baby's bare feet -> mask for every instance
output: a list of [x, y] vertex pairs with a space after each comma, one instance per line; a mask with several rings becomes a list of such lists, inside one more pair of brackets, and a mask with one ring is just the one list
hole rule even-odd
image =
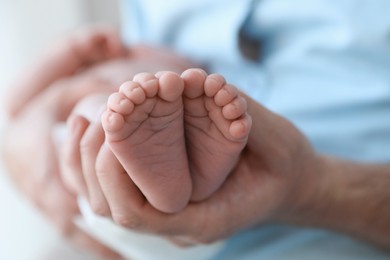
[[111, 95], [108, 101], [107, 108], [102, 117], [102, 123], [105, 130], [106, 140], [126, 171], [148, 200], [158, 210], [168, 213], [180, 211], [188, 202], [191, 196], [192, 188], [185, 145], [183, 122], [183, 103], [182, 96], [185, 82], [176, 74], [171, 72], [162, 72], [156, 75], [145, 73], [136, 75], [133, 80], [122, 84], [119, 91]]
[[246, 100], [238, 94], [240, 93], [234, 86], [227, 84], [222, 76], [214, 74], [208, 75], [203, 71], [199, 69], [190, 69], [182, 73], [182, 77], [185, 83], [184, 94], [184, 112], [185, 132], [187, 151], [193, 183], [193, 191], [191, 199], [197, 201], [207, 198], [218, 189], [236, 164], [241, 152], [246, 145], [251, 126], [251, 118], [247, 113]]

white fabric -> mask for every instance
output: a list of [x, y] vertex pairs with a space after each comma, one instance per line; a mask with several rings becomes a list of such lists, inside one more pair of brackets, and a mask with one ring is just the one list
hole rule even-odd
[[167, 241], [162, 238], [150, 235], [139, 233], [126, 229], [115, 224], [109, 219], [95, 215], [90, 208], [88, 203], [85, 199], [80, 197], [78, 200], [80, 209], [82, 213], [83, 217], [79, 217], [75, 219], [75, 222], [80, 228], [112, 248], [123, 256], [133, 259], [153, 260], [158, 259], [182, 260], [183, 259], [190, 260], [209, 259], [217, 253], [223, 247], [223, 243], [221, 242], [205, 246], [199, 246], [188, 248], [180, 248]]

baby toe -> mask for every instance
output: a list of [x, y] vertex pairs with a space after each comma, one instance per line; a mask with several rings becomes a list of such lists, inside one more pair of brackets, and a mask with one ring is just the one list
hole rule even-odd
[[139, 84], [139, 83], [133, 81], [130, 81], [123, 83], [120, 87], [119, 91], [124, 95], [132, 102], [136, 105], [138, 105], [144, 102], [146, 98], [146, 95], [144, 91], [140, 85]]
[[206, 79], [204, 85], [204, 89], [206, 96], [211, 97], [215, 96], [216, 94], [226, 83], [225, 78], [218, 74], [210, 74]]
[[246, 100], [242, 97], [238, 96], [240, 97], [237, 97], [231, 102], [226, 105], [222, 108], [222, 113], [225, 118], [229, 120], [233, 120], [238, 118], [242, 116], [247, 110], [247, 105]]
[[215, 103], [219, 106], [224, 106], [233, 101], [238, 95], [238, 93], [239, 93], [237, 88], [229, 84], [225, 84], [215, 95], [214, 99]]
[[159, 81], [157, 77], [156, 79], [156, 76], [150, 73], [139, 73], [134, 77], [133, 81], [139, 83], [139, 84], [143, 90], [147, 98], [151, 98], [156, 96], [158, 92], [159, 86]]
[[115, 93], [111, 95], [110, 96], [107, 103], [108, 108], [115, 112], [120, 113], [124, 115], [128, 115], [129, 114], [133, 111], [134, 107], [134, 105], [126, 96], [119, 92], [120, 93]]
[[232, 122], [229, 128], [229, 132], [232, 137], [238, 140], [241, 139], [245, 139], [248, 137], [251, 127], [252, 123], [252, 119], [251, 118], [248, 114], [244, 114], [241, 118]]
[[115, 112], [108, 110], [102, 114], [102, 118], [101, 119], [104, 130], [110, 132], [115, 132], [121, 129], [125, 123], [124, 117], [121, 115]]

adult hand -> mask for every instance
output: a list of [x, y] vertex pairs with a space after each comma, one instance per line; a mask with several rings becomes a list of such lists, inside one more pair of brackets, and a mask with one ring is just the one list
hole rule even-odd
[[[89, 163], [95, 168], [97, 181], [87, 183], [87, 185], [99, 184], [92, 189], [101, 190], [95, 198], [90, 193], [90, 200], [94, 201], [94, 205], [102, 205], [96, 213], [112, 217], [115, 222], [130, 229], [165, 236], [174, 241], [183, 244], [209, 243], [229, 236], [245, 228], [258, 224], [270, 221], [277, 221], [284, 215], [298, 210], [306, 205], [306, 199], [314, 196], [316, 191], [314, 179], [319, 179], [315, 176], [317, 164], [317, 157], [306, 140], [295, 127], [286, 120], [267, 110], [247, 97], [254, 124], [249, 138], [248, 145], [235, 169], [220, 189], [209, 198], [197, 203], [191, 203], [182, 211], [176, 214], [165, 214], [156, 210], [148, 203], [120, 165], [106, 145], [100, 146], [102, 139], [98, 145], [87, 138], [83, 144], [90, 149], [81, 149], [81, 157], [88, 158], [96, 158]], [[99, 132], [100, 124], [90, 124], [90, 132]], [[108, 207], [103, 206], [108, 202]]]
[[[55, 82], [59, 80], [76, 74], [83, 70], [89, 69], [95, 65], [103, 63], [107, 61], [118, 59], [126, 59], [132, 62], [131, 69], [128, 73], [130, 78], [137, 73], [147, 71], [156, 72], [162, 69], [171, 70], [180, 73], [193, 65], [190, 61], [175, 54], [165, 49], [158, 49], [140, 45], [129, 48], [124, 46], [116, 29], [108, 27], [87, 27], [64, 37], [58, 40], [47, 49], [45, 53], [23, 71], [23, 77], [19, 78], [9, 88], [9, 92], [5, 101], [6, 104], [5, 109], [10, 117], [14, 117], [22, 110], [24, 106], [38, 95], [46, 88]], [[113, 75], [112, 70], [108, 74], [109, 81], [111, 81]], [[102, 73], [107, 75], [107, 71], [106, 67]], [[106, 80], [105, 75], [97, 75]]]
[[253, 125], [246, 150], [242, 153], [241, 158], [236, 167], [221, 188], [209, 198], [201, 202], [189, 204], [184, 210], [176, 214], [164, 214], [154, 209], [145, 199], [112, 154], [106, 145], [102, 146], [94, 163], [96, 174], [104, 199], [108, 204], [107, 211], [104, 215], [111, 216], [116, 223], [131, 229], [164, 236], [181, 246], [202, 243], [208, 243], [231, 236], [241, 230], [255, 225], [273, 222], [279, 222], [302, 226], [323, 228], [337, 231], [373, 244], [386, 250], [390, 248], [389, 202], [390, 166], [383, 164], [365, 164], [329, 157], [315, 153], [304, 136], [288, 121], [269, 111], [247, 97], [249, 112], [253, 120]]
[[73, 75], [78, 72], [95, 64], [108, 60], [123, 57], [127, 57], [127, 49], [123, 46], [119, 35], [115, 29], [107, 27], [92, 27], [90, 28], [85, 28], [59, 39], [55, 44], [50, 45], [43, 54], [34, 62], [23, 71], [23, 76], [19, 78], [10, 87], [5, 101], [6, 105], [5, 107], [7, 112], [10, 117], [16, 116], [23, 108], [28, 103], [42, 91], [56, 81], [63, 78]]
[[[86, 247], [105, 256], [115, 258], [119, 256], [96, 241], [77, 228], [73, 222], [74, 217], [79, 213], [75, 196], [66, 189], [60, 176], [59, 169], [57, 162], [57, 154], [55, 145], [53, 141], [53, 128], [58, 122], [58, 115], [61, 104], [71, 107], [71, 102], [65, 97], [72, 98], [68, 95], [64, 95], [67, 91], [69, 82], [65, 81], [61, 81], [53, 86], [27, 105], [24, 110], [20, 112], [18, 116], [9, 122], [5, 131], [2, 150], [5, 163], [14, 182], [20, 189], [50, 221], [54, 223], [58, 230], [78, 246]], [[61, 113], [66, 113], [66, 111], [61, 111]]]
[[[126, 51], [125, 57], [110, 61], [106, 59], [118, 56], [119, 45], [111, 40], [92, 33], [92, 42], [88, 35], [80, 40], [82, 48], [75, 48], [67, 57], [63, 44], [49, 52], [30, 72], [17, 83], [8, 96], [7, 108], [10, 118], [4, 137], [2, 148], [3, 155], [10, 174], [16, 184], [43, 213], [66, 235], [76, 244], [83, 245], [93, 250], [113, 256], [113, 252], [95, 241], [74, 226], [72, 219], [78, 212], [74, 193], [81, 188], [69, 189], [69, 179], [61, 178], [55, 146], [52, 139], [53, 129], [58, 123], [64, 121], [79, 100], [91, 93], [101, 92], [105, 88], [118, 84], [140, 71], [161, 69], [162, 67], [179, 71], [186, 69], [189, 65], [188, 61], [180, 58], [174, 58], [174, 55], [160, 55], [151, 61], [151, 57], [162, 51], [140, 46], [134, 48], [131, 58]], [[127, 64], [125, 72], [118, 75], [118, 67], [123, 72], [123, 63]], [[59, 56], [68, 58], [72, 61], [63, 63]], [[105, 61], [109, 66], [101, 65], [101, 61]], [[137, 51], [142, 49], [142, 55]]]

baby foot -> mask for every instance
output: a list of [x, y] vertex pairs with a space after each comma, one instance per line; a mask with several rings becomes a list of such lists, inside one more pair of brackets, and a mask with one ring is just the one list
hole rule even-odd
[[102, 117], [102, 123], [105, 130], [106, 140], [126, 171], [134, 182], [140, 189], [150, 203], [159, 210], [168, 213], [178, 212], [188, 203], [192, 190], [191, 179], [188, 166], [185, 144], [183, 122], [183, 106], [182, 95], [184, 87], [184, 82], [177, 74], [170, 72], [162, 72], [155, 75], [144, 73], [136, 75], [132, 81], [124, 82], [118, 92], [111, 95], [107, 104], [107, 108]]
[[244, 98], [239, 95], [239, 92], [234, 86], [227, 84], [222, 76], [214, 74], [208, 75], [203, 71], [199, 69], [189, 69], [182, 74], [185, 85], [183, 98], [184, 108], [185, 136], [190, 169], [193, 182], [193, 191], [191, 200], [198, 201], [206, 198], [218, 189], [232, 170], [236, 164], [241, 152], [246, 145], [251, 126], [251, 119], [247, 112], [246, 102]]

